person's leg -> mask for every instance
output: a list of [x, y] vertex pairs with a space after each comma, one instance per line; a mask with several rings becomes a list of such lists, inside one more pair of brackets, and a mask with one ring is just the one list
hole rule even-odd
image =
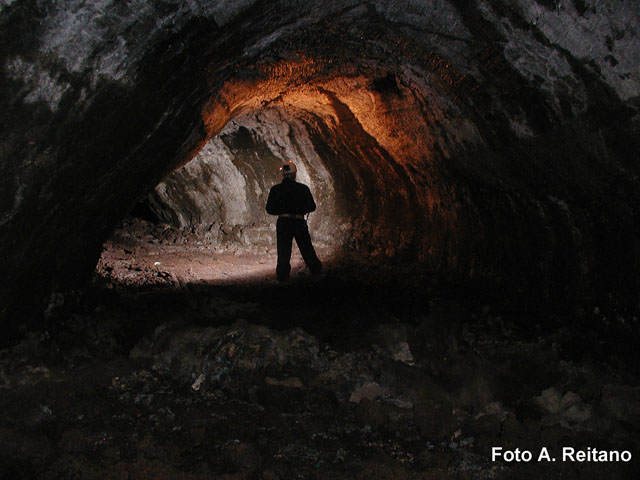
[[284, 219], [278, 219], [276, 228], [277, 232], [277, 251], [278, 257], [276, 269], [276, 275], [279, 281], [286, 281], [289, 277], [291, 268], [290, 261], [292, 250], [292, 244], [294, 233], [291, 223]]
[[322, 265], [317, 255], [313, 246], [306, 221], [299, 220], [296, 222], [295, 235], [295, 239], [304, 261], [312, 274], [320, 273], [322, 270]]

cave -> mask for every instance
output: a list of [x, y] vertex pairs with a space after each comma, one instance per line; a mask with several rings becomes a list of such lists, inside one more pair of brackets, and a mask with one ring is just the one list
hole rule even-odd
[[[640, 249], [640, 11], [633, 0], [337, 0], [332, 2], [287, 0], [1, 0], [0, 5], [0, 121], [0, 255], [0, 478], [352, 479], [636, 478], [640, 436], [639, 289]], [[318, 209], [305, 218], [323, 267], [322, 275], [311, 275], [294, 246], [291, 279], [276, 282], [276, 219], [264, 210], [270, 188], [281, 181], [279, 167], [289, 160], [297, 166], [297, 180], [311, 188]]]

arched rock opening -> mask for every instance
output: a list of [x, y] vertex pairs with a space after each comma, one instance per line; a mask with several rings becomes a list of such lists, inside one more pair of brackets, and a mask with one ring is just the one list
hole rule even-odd
[[[397, 151], [408, 130], [384, 123], [394, 109], [418, 115], [417, 106], [409, 88], [403, 94], [395, 83], [397, 78], [391, 74], [398, 100], [389, 102], [376, 90], [375, 81], [364, 77], [334, 80], [331, 85], [307, 86], [270, 97], [267, 92], [231, 110], [239, 111], [221, 132], [210, 140], [192, 161], [164, 179], [148, 198], [148, 204], [159, 219], [179, 227], [211, 229], [216, 224], [242, 230], [242, 241], [250, 243], [263, 242], [273, 243], [273, 238], [261, 238], [260, 232], [272, 229], [272, 222], [263, 210], [269, 187], [279, 181], [278, 167], [284, 160], [291, 160], [300, 166], [299, 178], [313, 189], [321, 208], [309, 220], [320, 242], [370, 253], [391, 255], [411, 249], [416, 256], [423, 232], [414, 228], [424, 223], [424, 213], [433, 199], [435, 187], [428, 185], [424, 175], [416, 175], [420, 164], [429, 161], [428, 126], [417, 121], [412, 128], [419, 128], [420, 147], [425, 150], [413, 159], [405, 155], [395, 158], [389, 150]], [[362, 121], [355, 112], [366, 112]], [[375, 134], [387, 141], [383, 146]]]
[[[0, 345], [0, 400], [0, 478], [58, 478], [79, 477], [236, 478], [469, 478], [636, 478], [637, 458], [630, 462], [492, 462], [492, 447], [547, 448], [559, 459], [563, 445], [607, 453], [639, 451], [638, 325], [640, 93], [640, 14], [636, 0], [332, 0], [0, 0]], [[272, 243], [270, 220], [263, 212], [264, 195], [283, 159], [296, 160], [321, 205], [310, 221], [319, 241], [358, 252], [361, 265], [380, 259], [371, 269], [335, 268], [324, 278], [281, 285], [265, 282], [112, 290], [94, 284], [79, 306], [64, 307], [89, 285], [105, 241], [142, 197], [156, 187], [148, 203], [160, 219], [185, 228], [220, 228], [244, 243]]]
[[[300, 121], [335, 186], [334, 208], [340, 222], [350, 225], [349, 242], [362, 251], [407, 252], [431, 267], [434, 275], [463, 282], [483, 282], [505, 290], [507, 296], [566, 299], [610, 291], [633, 291], [637, 253], [637, 148], [638, 46], [634, 39], [639, 13], [624, 2], [590, 7], [570, 3], [556, 10], [537, 2], [437, 2], [432, 5], [334, 2], [329, 7], [319, 2], [227, 3], [212, 5], [134, 2], [126, 6], [114, 1], [102, 7], [52, 1], [46, 6], [18, 1], [3, 5], [3, 126], [3, 182], [1, 241], [5, 282], [2, 289], [3, 316], [43, 303], [24, 300], [27, 286], [30, 298], [44, 299], [85, 285], [105, 240], [141, 195], [172, 171], [193, 158], [231, 120], [278, 111], [288, 126]], [[84, 42], [69, 41], [75, 35], [83, 36]]]

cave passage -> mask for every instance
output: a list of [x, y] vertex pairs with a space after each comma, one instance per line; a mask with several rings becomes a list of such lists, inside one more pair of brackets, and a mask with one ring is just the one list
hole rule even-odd
[[[636, 359], [640, 335], [640, 67], [640, 11], [634, 1], [537, 0], [259, 1], [0, 0], [0, 417], [0, 478], [351, 479], [635, 478], [640, 448], [640, 366]], [[286, 160], [297, 164], [299, 180], [311, 188], [319, 209], [308, 218], [312, 239], [326, 268], [323, 276], [309, 276], [294, 246], [292, 281], [275, 283], [275, 221], [264, 209], [270, 186], [280, 181], [278, 167]], [[620, 462], [508, 462], [490, 457], [494, 446], [538, 452], [545, 446], [559, 459], [563, 447], [625, 454]]]
[[[187, 272], [191, 281], [203, 280], [210, 283], [237, 278], [264, 277], [266, 261], [275, 264], [275, 218], [266, 214], [264, 208], [270, 187], [281, 181], [279, 167], [285, 160], [293, 161], [298, 167], [298, 180], [310, 187], [319, 208], [307, 217], [315, 246], [328, 265], [340, 257], [360, 257], [363, 262], [380, 257], [393, 257], [403, 253], [416, 259], [421, 256], [416, 246], [421, 232], [415, 228], [421, 224], [424, 198], [419, 198], [415, 180], [363, 126], [348, 106], [338, 100], [335, 94], [319, 86], [286, 93], [274, 100], [252, 99], [250, 103], [266, 105], [259, 110], [241, 109], [219, 133], [208, 140], [192, 160], [166, 177], [136, 205], [129, 220], [115, 231], [97, 269], [113, 278], [132, 278], [136, 275], [120, 271], [124, 262], [128, 271], [148, 272], [157, 266], [156, 276], [185, 283]], [[372, 92], [377, 80], [362, 78], [360, 82], [368, 86], [351, 86], [362, 98], [358, 101], [372, 104], [358, 107], [376, 109], [376, 99]], [[225, 268], [218, 268], [215, 257], [228, 252]], [[300, 256], [294, 249], [294, 270], [299, 270]], [[376, 118], [378, 129], [384, 128], [384, 118]], [[353, 101], [354, 91], [347, 90], [347, 98]], [[424, 187], [422, 196], [434, 195]], [[392, 75], [396, 96], [399, 89]], [[384, 137], [392, 135], [383, 129]], [[239, 275], [233, 273], [234, 263]]]
[[[613, 303], [634, 304], [637, 224], [634, 152], [637, 148], [637, 47], [631, 32], [638, 13], [622, 2], [611, 8], [568, 6], [554, 17], [543, 2], [506, 9], [497, 5], [464, 5], [442, 0], [432, 8], [410, 2], [398, 11], [377, 5], [334, 3], [326, 10], [312, 2], [299, 12], [277, 3], [264, 7], [247, 0], [236, 5], [122, 8], [110, 3], [104, 14], [115, 22], [96, 20], [96, 11], [77, 18], [74, 7], [54, 4], [50, 23], [21, 25], [19, 18], [41, 18], [27, 2], [11, 3], [0, 13], [17, 31], [4, 34], [7, 46], [4, 74], [7, 156], [18, 160], [3, 162], [2, 244], [8, 281], [2, 291], [3, 324], [14, 329], [24, 317], [37, 318], [54, 303], [71, 303], [89, 282], [105, 242], [145, 193], [146, 209], [167, 224], [250, 245], [272, 243], [262, 207], [266, 186], [277, 180], [271, 171], [285, 157], [300, 162], [302, 180], [310, 182], [323, 206], [310, 220], [317, 242], [368, 256], [411, 259], [425, 266], [438, 281], [486, 287], [500, 293], [506, 302], [556, 305], [595, 303], [597, 298], [614, 298]], [[13, 40], [29, 36], [32, 29], [50, 63], [40, 65], [27, 50], [39, 43]], [[83, 49], [62, 39], [72, 32], [86, 39]]]

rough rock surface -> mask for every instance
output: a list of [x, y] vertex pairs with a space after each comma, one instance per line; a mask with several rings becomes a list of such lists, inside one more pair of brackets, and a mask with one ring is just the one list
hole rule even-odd
[[[0, 115], [3, 135], [0, 141], [0, 198], [1, 306], [5, 327], [14, 324], [10, 318], [41, 313], [49, 302], [86, 285], [104, 242], [133, 205], [175, 168], [224, 144], [224, 136], [212, 138], [237, 118], [238, 131], [265, 142], [267, 160], [307, 158], [310, 179], [330, 177], [332, 187], [322, 200], [327, 212], [337, 211], [339, 222], [354, 222], [348, 241], [355, 250], [410, 254], [430, 265], [435, 274], [468, 282], [489, 282], [502, 288], [507, 296], [565, 299], [595, 293], [634, 293], [639, 262], [638, 179], [640, 69], [639, 12], [633, 0], [594, 2], [582, 0], [366, 1], [230, 0], [224, 1], [14, 0], [0, 3]], [[224, 154], [237, 165], [210, 163], [219, 195], [203, 203], [185, 194], [211, 184], [182, 183], [180, 205], [172, 210], [178, 222], [248, 221], [264, 183], [256, 159]], [[254, 114], [271, 117], [260, 129], [248, 119]], [[325, 228], [321, 235], [341, 237], [342, 230]], [[288, 130], [293, 134], [276, 144], [274, 139]], [[312, 145], [296, 150], [307, 137]], [[248, 202], [238, 201], [243, 189]]]
[[[638, 297], [640, 257], [640, 171], [640, 11], [635, 0], [0, 0], [0, 479], [66, 478], [391, 479], [635, 478], [639, 463], [491, 463], [491, 446], [558, 452], [561, 446], [638, 451], [640, 419]], [[309, 222], [325, 262], [325, 276], [309, 278], [296, 256], [291, 283], [274, 284], [273, 220], [262, 209], [280, 161], [295, 160], [319, 203]]]
[[[347, 479], [494, 479], [533, 478], [568, 479], [601, 478], [624, 480], [634, 477], [638, 463], [542, 462], [516, 463], [490, 460], [491, 446], [537, 450], [544, 445], [556, 456], [562, 446], [637, 451], [639, 410], [637, 348], [628, 324], [607, 325], [605, 311], [595, 315], [578, 336], [556, 319], [515, 315], [451, 296], [415, 293], [412, 288], [419, 278], [400, 268], [388, 279], [375, 278], [374, 268], [359, 277], [349, 270], [333, 271], [322, 281], [299, 279], [286, 286], [271, 284], [200, 285], [168, 290], [151, 283], [135, 291], [123, 277], [111, 277], [105, 287], [94, 287], [80, 310], [59, 324], [33, 331], [12, 348], [0, 349], [0, 478], [18, 479], [83, 478], [270, 479], [274, 478]], [[445, 335], [456, 338], [456, 348], [444, 349], [433, 340], [442, 334], [442, 322], [460, 325]]]

